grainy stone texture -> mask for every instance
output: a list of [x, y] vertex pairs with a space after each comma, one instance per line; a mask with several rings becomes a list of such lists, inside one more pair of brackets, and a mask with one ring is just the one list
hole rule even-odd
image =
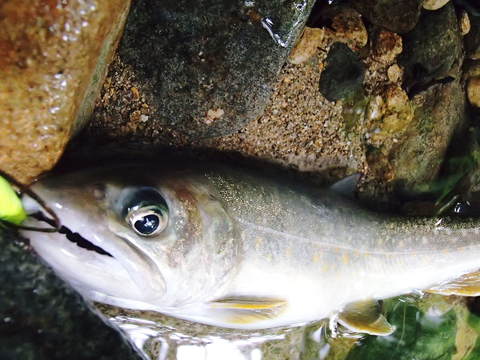
[[452, 72], [455, 62], [457, 64], [463, 60], [461, 54], [463, 49], [462, 40], [454, 7], [451, 3], [449, 3], [437, 11], [427, 11], [423, 13], [421, 18], [414, 30], [404, 36], [404, 51], [401, 56], [401, 65], [405, 67], [406, 86], [409, 90], [415, 87], [424, 87], [432, 81], [442, 79], [448, 76], [459, 77], [460, 70], [459, 66]]
[[[139, 0], [134, 3], [119, 50], [119, 56], [109, 74], [114, 94], [106, 87], [93, 119], [92, 128], [97, 133], [107, 132], [114, 136], [133, 136], [169, 139], [173, 136], [195, 139], [232, 133], [261, 115], [271, 94], [276, 78], [290, 50], [302, 29], [313, 4], [313, 0], [292, 0], [284, 1], [266, 0], [247, 2], [212, 0], [201, 0], [194, 4], [187, 0]], [[115, 88], [118, 79], [125, 80]]]
[[480, 76], [476, 76], [469, 79], [467, 85], [467, 93], [470, 104], [478, 108], [480, 108]]
[[349, 3], [367, 19], [374, 24], [385, 29], [398, 33], [404, 33], [408, 32], [414, 28], [419, 18], [421, 10], [422, 0], [404, 0], [400, 1], [396, 0], [356, 0]]
[[465, 47], [468, 58], [473, 59], [480, 59], [480, 12], [474, 14], [471, 12], [469, 13], [470, 23], [470, 29], [469, 33], [465, 37]]
[[407, 140], [398, 147], [392, 155], [391, 162], [396, 170], [395, 181], [404, 188], [411, 189], [417, 184], [427, 183], [435, 179], [443, 162], [446, 151], [455, 132], [460, 131], [465, 125], [466, 115], [464, 89], [458, 81], [435, 85], [411, 99], [415, 109], [414, 117], [407, 130]]
[[351, 98], [356, 94], [362, 92], [365, 73], [365, 67], [358, 55], [351, 50], [346, 45], [337, 42], [331, 46], [326, 59], [326, 65], [322, 72], [319, 83], [321, 93], [327, 100], [332, 101]]
[[0, 5], [0, 167], [24, 182], [28, 182], [40, 173], [51, 168], [56, 162], [73, 132], [81, 126], [92, 111], [93, 105], [118, 37], [129, 6], [129, 1], [123, 0], [106, 1], [88, 0], [77, 0], [65, 2], [60, 0], [34, 0], [26, 2], [22, 0], [4, 0]]
[[423, 8], [429, 10], [437, 10], [446, 5], [450, 0], [424, 0], [423, 4]]
[[211, 147], [225, 151], [232, 151], [277, 163], [304, 171], [311, 172], [324, 172], [325, 177], [334, 179], [356, 171], [363, 170], [363, 148], [361, 140], [351, 129], [347, 128], [342, 116], [342, 102], [329, 102], [321, 94], [318, 86], [321, 72], [319, 67], [323, 65], [326, 54], [318, 49], [316, 54], [308, 61], [299, 65], [289, 64], [283, 69], [270, 104], [263, 115], [259, 120], [250, 122], [247, 126], [236, 134], [202, 142], [201, 145]]
[[77, 359], [88, 360], [92, 359], [105, 360], [140, 360], [140, 357], [119, 333], [94, 314], [79, 295], [69, 288], [53, 274], [52, 270], [41, 264], [30, 248], [21, 241], [18, 234], [0, 228], [0, 297], [0, 359], [5, 360], [52, 360]]

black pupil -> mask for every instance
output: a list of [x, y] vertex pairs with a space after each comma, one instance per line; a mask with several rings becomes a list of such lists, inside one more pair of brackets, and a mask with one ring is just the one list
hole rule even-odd
[[148, 235], [153, 233], [159, 227], [160, 221], [159, 216], [154, 214], [149, 214], [136, 221], [135, 220], [134, 226], [137, 231], [142, 234]]

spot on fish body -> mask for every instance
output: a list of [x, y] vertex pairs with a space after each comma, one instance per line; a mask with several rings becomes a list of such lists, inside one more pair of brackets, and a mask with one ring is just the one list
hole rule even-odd
[[263, 243], [263, 239], [259, 237], [256, 237], [255, 242], [255, 248], [257, 251], [260, 250], [261, 247]]

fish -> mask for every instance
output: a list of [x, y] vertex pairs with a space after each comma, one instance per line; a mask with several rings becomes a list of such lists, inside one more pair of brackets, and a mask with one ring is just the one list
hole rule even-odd
[[[29, 233], [31, 246], [59, 275], [88, 300], [131, 309], [150, 310], [186, 320], [235, 329], [258, 329], [300, 325], [328, 318], [353, 331], [376, 335], [389, 335], [395, 330], [382, 313], [381, 300], [399, 295], [426, 291], [450, 295], [476, 296], [480, 293], [480, 225], [474, 220], [463, 219], [402, 217], [366, 209], [340, 192], [341, 186], [321, 188], [279, 175], [268, 175], [242, 168], [207, 164], [137, 164], [111, 165], [48, 177], [34, 184], [32, 189], [56, 211], [63, 225], [58, 233]], [[27, 197], [22, 200], [30, 213], [39, 211]], [[29, 222], [36, 225], [41, 220], [30, 218]]]

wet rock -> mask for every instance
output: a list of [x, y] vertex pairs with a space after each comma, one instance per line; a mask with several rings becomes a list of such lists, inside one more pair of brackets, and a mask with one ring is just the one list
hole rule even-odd
[[417, 184], [427, 183], [435, 179], [442, 163], [448, 146], [455, 132], [460, 130], [465, 124], [466, 118], [464, 92], [461, 85], [457, 80], [444, 84], [437, 84], [418, 94], [412, 100], [415, 110], [414, 117], [409, 127], [406, 141], [400, 144], [392, 154], [391, 162], [394, 168], [396, 181], [405, 189], [411, 189]]
[[466, 35], [469, 33], [471, 29], [471, 25], [469, 16], [467, 11], [463, 10], [460, 12], [459, 21], [459, 27], [461, 35]]
[[367, 143], [379, 147], [387, 142], [390, 146], [401, 140], [413, 119], [413, 108], [405, 91], [399, 85], [390, 85], [385, 90], [383, 97], [376, 96], [369, 102], [367, 117], [369, 124], [368, 126], [370, 130]]
[[425, 0], [423, 3], [423, 8], [427, 10], [437, 10], [446, 5], [450, 0]]
[[359, 56], [352, 51], [349, 47], [342, 43], [334, 43], [331, 47], [326, 60], [327, 64], [321, 75], [320, 82], [320, 91], [328, 100], [333, 101], [350, 98], [357, 93], [362, 91], [362, 86], [365, 73], [365, 68]]
[[375, 39], [373, 53], [373, 58], [377, 61], [384, 65], [388, 65], [393, 63], [397, 56], [402, 52], [403, 48], [402, 39], [399, 35], [392, 32], [381, 30], [377, 35]]
[[324, 29], [305, 27], [304, 31], [300, 39], [295, 46], [289, 56], [289, 61], [293, 64], [299, 64], [303, 63], [307, 61], [316, 53], [318, 48], [320, 47], [325, 36], [325, 31]]
[[2, 118], [0, 129], [0, 167], [26, 183], [43, 171], [50, 169], [55, 163], [71, 135], [84, 124], [92, 110], [94, 102], [119, 35], [129, 6], [129, 1], [116, 0], [106, 2], [94, 0], [64, 2], [59, 0], [35, 0], [27, 2], [20, 0], [7, 0], [0, 3], [0, 111]]
[[335, 15], [332, 20], [331, 27], [334, 31], [329, 32], [329, 36], [335, 41], [341, 42], [346, 44], [354, 51], [358, 50], [366, 45], [368, 41], [368, 34], [361, 15], [356, 11], [350, 8], [340, 8], [338, 14]]
[[351, 1], [351, 5], [373, 24], [396, 33], [406, 33], [414, 28], [420, 16], [422, 0], [404, 0], [400, 1], [396, 0], [357, 0]]
[[432, 81], [442, 79], [448, 76], [458, 77], [459, 68], [456, 74], [452, 74], [451, 70], [455, 63], [459, 64], [462, 50], [462, 38], [460, 34], [454, 6], [450, 3], [436, 11], [425, 11], [414, 30], [404, 36], [404, 51], [400, 59], [401, 65], [405, 66], [406, 84], [407, 88], [418, 87], [423, 87]]
[[403, 75], [403, 70], [397, 65], [399, 64], [392, 64], [387, 70], [387, 75], [390, 82], [395, 83], [399, 82], [401, 79]]
[[[192, 5], [190, 0], [140, 0], [135, 2], [128, 19], [122, 42], [119, 49], [119, 57], [110, 71], [111, 85], [104, 88], [102, 100], [96, 110], [92, 128], [97, 134], [101, 132], [118, 137], [129, 137], [136, 136], [154, 141], [164, 140], [169, 141], [175, 136], [191, 139], [216, 136], [233, 132], [261, 115], [270, 96], [277, 76], [298, 36], [302, 30], [314, 1], [294, 0], [282, 2], [271, 0], [257, 2], [239, 2], [212, 0], [203, 0]], [[132, 86], [138, 90], [138, 100], [132, 97]], [[148, 116], [148, 120], [141, 122], [140, 115]]]
[[[362, 171], [363, 167], [363, 139], [352, 135], [352, 129], [348, 130], [342, 117], [342, 101], [330, 102], [322, 96], [319, 89], [320, 73], [319, 68], [323, 65], [326, 55], [320, 48], [310, 60], [298, 65], [289, 63], [282, 70], [270, 102], [260, 120], [250, 122], [245, 128], [232, 135], [202, 141], [199, 145], [203, 148], [207, 147], [227, 153], [239, 153], [250, 159], [249, 166], [253, 157], [304, 172], [322, 173], [322, 182], [333, 182], [349, 174]], [[355, 122], [354, 126], [362, 123]]]
[[471, 28], [469, 32], [465, 37], [465, 48], [468, 58], [473, 59], [480, 59], [480, 13], [476, 16], [471, 14], [470, 19]]
[[20, 239], [18, 235], [0, 227], [0, 280], [2, 284], [0, 288], [0, 359], [62, 360], [66, 359], [137, 360], [141, 359], [118, 331], [105, 324], [85, 303], [81, 297], [56, 277], [50, 269], [40, 263], [38, 259]]
[[467, 94], [470, 104], [478, 108], [480, 108], [480, 76], [476, 76], [469, 79], [467, 85]]

